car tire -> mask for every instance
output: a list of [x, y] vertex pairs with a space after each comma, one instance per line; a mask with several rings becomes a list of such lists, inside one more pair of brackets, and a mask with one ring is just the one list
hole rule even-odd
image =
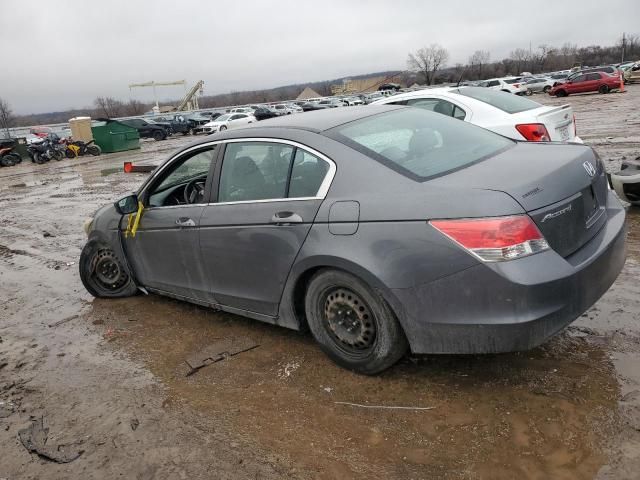
[[529, 89], [528, 88], [525, 92], [526, 97], [527, 96], [530, 96], [534, 93]]
[[152, 136], [154, 140], [158, 141], [165, 140], [166, 138], [166, 133], [164, 132], [159, 130], [155, 130]]
[[552, 87], [547, 85], [543, 88], [543, 92], [548, 94], [548, 93], [551, 89]]
[[223, 132], [221, 131], [227, 130], [227, 127], [223, 125], [219, 127], [219, 132]]
[[564, 90], [558, 90], [555, 95], [557, 96], [555, 97], [564, 97], [568, 96], [568, 93]]
[[601, 94], [605, 94], [609, 93], [609, 87], [606, 85], [601, 85], [598, 90], [599, 93]]
[[117, 258], [112, 249], [105, 245], [97, 242], [90, 242], [86, 244], [81, 253], [79, 264], [79, 270], [81, 281], [89, 293], [95, 297], [100, 298], [115, 298], [128, 297], [136, 294], [138, 290], [128, 270]]
[[305, 296], [305, 309], [307, 321], [311, 332], [323, 351], [336, 363], [345, 368], [361, 374], [371, 375], [379, 373], [395, 364], [408, 350], [408, 341], [394, 313], [381, 295], [355, 276], [339, 270], [328, 269], [319, 271], [310, 279]]

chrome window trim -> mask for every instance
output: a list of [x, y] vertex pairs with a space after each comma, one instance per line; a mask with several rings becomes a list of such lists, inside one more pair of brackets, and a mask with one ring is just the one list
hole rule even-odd
[[337, 169], [335, 162], [325, 155], [312, 148], [298, 142], [290, 140], [264, 137], [249, 137], [242, 138], [218, 140], [200, 144], [193, 146], [179, 152], [164, 163], [143, 185], [139, 191], [140, 195], [152, 181], [174, 162], [177, 158], [194, 150], [216, 145], [220, 144], [245, 142], [278, 143], [290, 145], [304, 150], [323, 160], [329, 165], [329, 169], [315, 196], [311, 197], [295, 197], [225, 202], [218, 202], [214, 203], [162, 206], [147, 207], [145, 210], [163, 209], [187, 207], [225, 205], [259, 203], [293, 201], [324, 200], [335, 176]]
[[229, 139], [221, 141], [223, 143], [238, 143], [245, 142], [268, 143], [279, 143], [293, 146], [299, 148], [308, 152], [324, 161], [329, 165], [329, 169], [324, 178], [315, 196], [311, 197], [293, 197], [268, 199], [250, 200], [231, 202], [223, 202], [209, 203], [208, 206], [217, 205], [225, 205], [240, 204], [257, 203], [276, 202], [306, 200], [323, 200], [327, 194], [337, 170], [335, 162], [325, 155], [310, 147], [295, 141], [275, 138], [249, 137], [245, 138]]
[[[138, 191], [138, 195], [142, 194], [158, 175], [159, 175], [175, 161], [179, 157], [191, 151], [206, 147], [213, 146], [224, 142], [221, 140], [217, 140], [215, 141], [207, 142], [190, 147], [177, 153], [164, 162], [142, 185]], [[154, 208], [165, 208], [163, 207], [151, 207]]]

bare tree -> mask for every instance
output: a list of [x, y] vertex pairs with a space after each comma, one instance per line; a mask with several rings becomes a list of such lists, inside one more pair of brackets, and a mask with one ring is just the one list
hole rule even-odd
[[140, 115], [144, 113], [148, 109], [147, 105], [139, 101], [134, 99], [130, 99], [128, 103], [124, 105], [124, 111], [125, 115], [135, 116], [136, 115]]
[[512, 60], [512, 64], [516, 71], [513, 73], [518, 74], [522, 71], [522, 67], [526, 65], [530, 58], [529, 51], [522, 48], [518, 48], [510, 53], [510, 60]]
[[422, 48], [414, 53], [409, 53], [407, 63], [409, 69], [419, 72], [424, 76], [427, 85], [432, 85], [435, 79], [436, 75], [440, 68], [445, 67], [449, 58], [449, 52], [439, 44], [435, 43], [427, 47]]
[[97, 114], [109, 118], [114, 118], [120, 116], [122, 112], [123, 108], [122, 102], [118, 100], [111, 97], [98, 97], [94, 100], [94, 104], [99, 113]]
[[490, 52], [482, 50], [476, 50], [469, 58], [469, 65], [472, 72], [476, 75], [478, 79], [483, 79], [483, 66], [489, 63], [490, 59]]
[[6, 136], [10, 138], [10, 133], [9, 129], [13, 126], [15, 118], [14, 118], [12, 110], [8, 102], [1, 98], [0, 99], [0, 128], [6, 131]]

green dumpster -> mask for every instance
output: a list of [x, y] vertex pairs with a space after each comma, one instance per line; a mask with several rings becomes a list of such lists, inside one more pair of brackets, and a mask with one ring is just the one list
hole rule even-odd
[[103, 153], [110, 153], [140, 148], [139, 139], [139, 134], [137, 130], [118, 121], [110, 120], [100, 120], [92, 122], [91, 130], [96, 144], [101, 148]]

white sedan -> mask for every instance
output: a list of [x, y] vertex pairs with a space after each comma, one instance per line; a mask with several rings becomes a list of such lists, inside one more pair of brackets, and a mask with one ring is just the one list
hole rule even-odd
[[256, 122], [256, 118], [252, 115], [244, 113], [228, 113], [230, 114], [225, 114], [218, 117], [214, 120], [203, 125], [202, 130], [204, 134], [210, 134], [234, 128]]
[[571, 105], [555, 106], [544, 106], [527, 98], [479, 87], [443, 87], [410, 92], [378, 100], [372, 104], [389, 104], [408, 105], [425, 109], [466, 121], [510, 138], [521, 141], [558, 141], [583, 143], [576, 133], [575, 117]]
[[483, 81], [478, 86], [494, 90], [501, 91], [518, 95], [526, 95], [528, 89], [522, 80], [521, 82], [521, 77], [506, 77], [502, 78], [496, 78]]

